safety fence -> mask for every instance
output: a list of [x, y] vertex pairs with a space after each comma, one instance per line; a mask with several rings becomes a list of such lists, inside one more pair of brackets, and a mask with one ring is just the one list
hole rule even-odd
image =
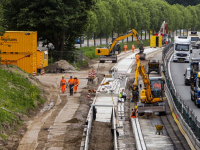
[[182, 133], [185, 137], [189, 144], [191, 148], [200, 149], [200, 144], [199, 139], [200, 141], [200, 123], [193, 111], [190, 107], [186, 105], [179, 94], [176, 90], [174, 86], [173, 82], [170, 76], [169, 68], [170, 62], [170, 58], [172, 57], [173, 51], [173, 43], [170, 43], [164, 48], [162, 56], [163, 62], [163, 72], [165, 79], [167, 88], [165, 93], [169, 103], [172, 113], [176, 119], [175, 120], [177, 123]]

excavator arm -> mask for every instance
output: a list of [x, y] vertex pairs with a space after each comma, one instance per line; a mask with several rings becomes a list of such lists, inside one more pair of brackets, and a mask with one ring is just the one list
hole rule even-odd
[[123, 35], [116, 38], [113, 42], [110, 48], [110, 53], [112, 51], [114, 47], [117, 43], [117, 42], [122, 40], [128, 37], [133, 35], [136, 40], [137, 44], [138, 42], [139, 48], [140, 49], [144, 50], [143, 45], [143, 43], [139, 37], [137, 31], [133, 29], [127, 32]]
[[137, 61], [137, 65], [135, 73], [134, 81], [132, 87], [133, 85], [133, 94], [134, 96], [139, 95], [138, 85], [139, 85], [138, 79], [139, 75], [142, 77], [144, 85], [144, 88], [146, 91], [145, 90], [146, 94], [145, 92], [146, 97], [144, 98], [141, 97], [141, 99], [146, 99], [146, 100], [149, 104], [153, 99], [153, 97], [151, 91], [151, 84], [147, 73], [146, 70], [145, 70], [143, 65], [141, 65], [140, 60], [137, 58], [136, 57]]

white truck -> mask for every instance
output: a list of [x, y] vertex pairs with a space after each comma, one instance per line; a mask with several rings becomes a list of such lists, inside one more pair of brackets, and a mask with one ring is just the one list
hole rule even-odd
[[199, 37], [197, 33], [197, 31], [191, 31], [191, 34], [188, 36], [191, 38], [191, 42], [192, 48], [200, 49], [198, 48], [200, 48], [200, 44]]
[[176, 36], [174, 40], [174, 49], [173, 62], [188, 62], [189, 64], [190, 60], [190, 53], [192, 53], [191, 40], [191, 38], [190, 37], [182, 36]]

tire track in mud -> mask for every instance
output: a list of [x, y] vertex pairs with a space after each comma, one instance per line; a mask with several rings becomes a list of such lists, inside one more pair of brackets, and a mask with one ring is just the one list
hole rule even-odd
[[[52, 125], [53, 127], [54, 122], [56, 118], [60, 112], [64, 107], [67, 102], [67, 95], [64, 95], [60, 97], [61, 99], [61, 103], [59, 105], [55, 105], [53, 108], [54, 110], [52, 114], [48, 118], [45, 122], [41, 128], [41, 129], [38, 135], [38, 145], [36, 149], [37, 150], [41, 150], [45, 147], [47, 142], [48, 142], [48, 136], [50, 131], [49, 130]], [[59, 141], [57, 144], [58, 144], [57, 146], [59, 145]]]

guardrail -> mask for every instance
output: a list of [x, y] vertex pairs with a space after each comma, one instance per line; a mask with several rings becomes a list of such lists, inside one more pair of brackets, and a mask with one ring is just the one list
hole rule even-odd
[[169, 62], [171, 57], [172, 57], [173, 51], [173, 43], [170, 43], [164, 48], [162, 56], [163, 62], [163, 72], [166, 82], [166, 86], [167, 86], [165, 95], [166, 94], [172, 113], [174, 116], [175, 120], [179, 127], [179, 128], [186, 139], [192, 150], [193, 149], [200, 149], [200, 123], [196, 116], [195, 115], [192, 109], [191, 109], [182, 101], [181, 97], [177, 91], [176, 90], [173, 83], [168, 70], [169, 66]]

